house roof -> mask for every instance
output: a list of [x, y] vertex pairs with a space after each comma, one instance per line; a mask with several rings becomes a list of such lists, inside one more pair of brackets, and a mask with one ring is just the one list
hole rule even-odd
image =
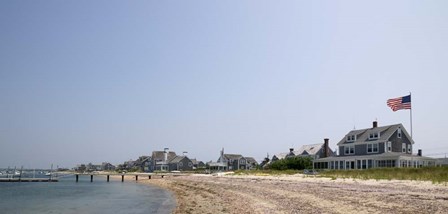
[[258, 164], [258, 162], [252, 157], [245, 157], [245, 158], [248, 163], [253, 163]]
[[[356, 135], [356, 139], [354, 142], [350, 142], [350, 144], [356, 144], [368, 142], [383, 142], [388, 141], [391, 136], [400, 128], [401, 128], [403, 134], [410, 140], [413, 145], [415, 143], [414, 142], [402, 124], [395, 124], [393, 125], [383, 126], [379, 127], [363, 129], [355, 130], [353, 130], [349, 132], [341, 139], [337, 145], [342, 145], [346, 143], [346, 136], [352, 135]], [[379, 139], [372, 141], [373, 140], [368, 140], [370, 133], [377, 133], [379, 132], [380, 134]]]
[[189, 158], [185, 156], [177, 156], [173, 158], [168, 162], [171, 163], [177, 163], [181, 162], [184, 158], [188, 158], [187, 159]]
[[[163, 161], [164, 159], [164, 153], [166, 152], [162, 151], [153, 151], [152, 154], [152, 159], [156, 161]], [[177, 156], [175, 152], [169, 151], [168, 154], [168, 160], [169, 160]]]
[[195, 166], [197, 163], [198, 163], [196, 159], [190, 159]]
[[242, 158], [244, 157], [240, 154], [224, 154], [224, 157], [229, 160], [233, 160]]
[[323, 146], [324, 144], [322, 143], [320, 144], [316, 144], [304, 145], [300, 147], [297, 151], [294, 151], [295, 155], [316, 155]]
[[290, 152], [286, 153], [280, 153], [273, 156], [277, 157], [279, 159], [284, 159], [289, 153]]

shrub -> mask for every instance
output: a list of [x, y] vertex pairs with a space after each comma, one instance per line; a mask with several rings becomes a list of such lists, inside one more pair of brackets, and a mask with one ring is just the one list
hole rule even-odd
[[279, 170], [300, 170], [312, 168], [312, 159], [309, 157], [304, 157], [294, 156], [296, 157], [291, 157], [280, 160], [274, 162], [270, 165], [270, 169]]

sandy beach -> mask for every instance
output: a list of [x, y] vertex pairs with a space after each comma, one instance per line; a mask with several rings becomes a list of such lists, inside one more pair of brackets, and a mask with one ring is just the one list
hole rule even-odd
[[221, 176], [199, 175], [173, 176], [140, 181], [142, 182], [160, 186], [173, 192], [177, 201], [177, 206], [173, 213], [448, 213], [448, 186], [429, 182], [384, 180], [379, 181], [369, 180], [337, 179], [307, 177], [303, 175], [270, 176], [235, 176], [231, 175]]

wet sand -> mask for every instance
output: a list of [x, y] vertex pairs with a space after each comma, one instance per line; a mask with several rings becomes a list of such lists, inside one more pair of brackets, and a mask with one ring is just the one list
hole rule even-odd
[[146, 183], [154, 184], [172, 191], [175, 195], [177, 202], [177, 206], [174, 213], [310, 213], [448, 213], [448, 187], [444, 185], [413, 181], [383, 181], [343, 179], [334, 179], [307, 177], [303, 175], [281, 176], [209, 176], [191, 175], [183, 176], [169, 177], [140, 181]]

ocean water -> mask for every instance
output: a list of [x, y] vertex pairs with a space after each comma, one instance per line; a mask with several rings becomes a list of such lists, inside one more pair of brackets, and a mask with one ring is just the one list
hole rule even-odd
[[76, 184], [74, 175], [69, 177], [60, 178], [58, 182], [47, 183], [47, 182], [0, 183], [0, 213], [21, 213], [19, 214], [36, 213], [93, 213], [117, 213], [115, 214], [128, 213], [136, 214], [143, 213], [171, 213], [175, 207], [175, 201], [171, 193], [157, 187], [137, 183], [129, 178], [123, 182], [112, 179], [108, 184], [105, 177], [94, 176], [94, 182], [90, 183], [90, 176], [80, 176], [80, 180]]

